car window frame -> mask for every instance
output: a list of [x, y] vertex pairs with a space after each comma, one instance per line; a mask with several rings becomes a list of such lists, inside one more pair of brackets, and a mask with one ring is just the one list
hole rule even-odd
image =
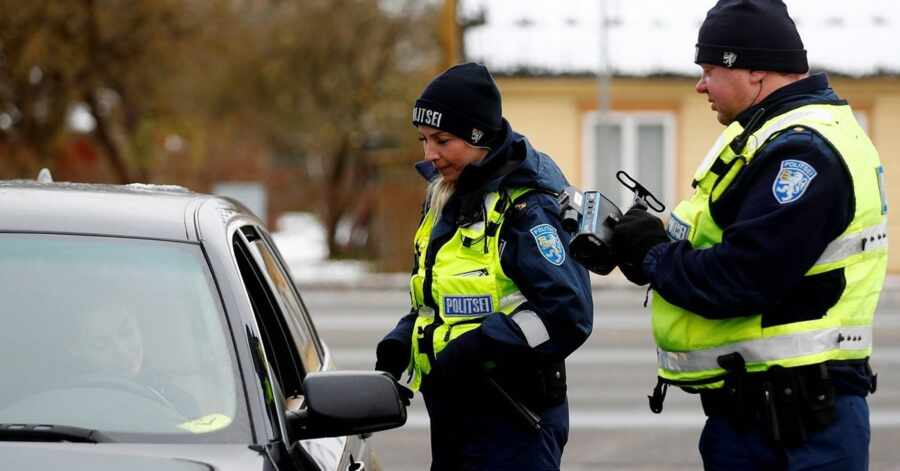
[[[291, 334], [287, 327], [281, 301], [277, 299], [277, 290], [273, 288], [265, 271], [250, 248], [253, 241], [249, 240], [246, 230], [249, 226], [241, 226], [232, 237], [236, 256], [241, 258], [238, 262], [240, 269], [242, 259], [250, 271], [251, 280], [246, 280], [243, 267], [240, 274], [251, 305], [269, 367], [275, 381], [280, 385], [283, 396], [302, 395], [302, 380], [306, 373]], [[260, 292], [250, 292], [250, 281]], [[255, 237], [257, 232], [249, 238]]]
[[[287, 280], [289, 288], [286, 294], [293, 297], [295, 304], [298, 308], [297, 317], [289, 316], [288, 320], [299, 323], [299, 325], [295, 324], [297, 329], [304, 329], [308, 332], [310, 340], [316, 351], [318, 362], [318, 367], [314, 370], [319, 371], [327, 369], [326, 358], [326, 350], [311, 317], [310, 313], [295, 283], [292, 275], [277, 246], [272, 239], [269, 233], [265, 231], [261, 231], [262, 241], [260, 241], [260, 245], [268, 250], [273, 256], [275, 267], [283, 278]], [[307, 374], [311, 370], [308, 365], [304, 365], [307, 369]]]
[[[273, 355], [270, 348], [266, 348], [267, 336], [264, 332], [264, 328], [254, 309], [253, 315], [259, 330], [259, 337], [248, 330], [250, 345], [258, 371], [269, 371], [273, 392], [266, 405], [271, 421], [280, 425], [273, 438], [280, 440], [287, 448], [295, 459], [302, 458], [324, 470], [345, 469], [352, 460], [353, 450], [350, 443], [355, 443], [352, 437], [346, 436], [296, 440], [287, 428], [285, 416], [288, 410], [297, 410], [305, 407], [304, 394], [302, 385], [294, 396], [282, 387], [281, 381], [266, 358]], [[256, 281], [262, 283], [265, 291], [276, 300], [273, 307], [281, 321], [282, 340], [287, 336], [290, 349], [295, 359], [302, 362], [290, 330], [286, 325], [292, 318], [283, 311], [283, 300], [279, 299], [279, 291], [274, 287], [265, 269], [264, 260], [259, 259], [251, 248], [255, 244], [269, 251], [276, 268], [285, 279], [290, 281], [290, 292], [296, 296], [297, 305], [302, 311], [297, 313], [302, 317], [296, 320], [304, 323], [309, 329], [310, 339], [314, 341], [322, 370], [326, 368], [324, 348], [293, 281], [284, 267], [283, 260], [265, 230], [257, 225], [243, 224], [236, 229], [234, 237], [241, 242], [233, 247], [236, 257], [244, 257], [258, 277]], [[322, 457], [314, 458], [316, 449], [331, 449], [338, 454], [328, 459], [336, 459], [332, 464], [329, 460], [321, 461]], [[254, 346], [255, 341], [263, 346], [261, 353]], [[251, 294], [247, 293], [252, 305], [253, 301]]]

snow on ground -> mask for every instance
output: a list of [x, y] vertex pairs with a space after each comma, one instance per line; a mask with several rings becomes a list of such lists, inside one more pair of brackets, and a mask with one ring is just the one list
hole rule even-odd
[[328, 252], [325, 229], [314, 214], [302, 212], [290, 212], [282, 215], [276, 222], [276, 229], [272, 236], [291, 272], [294, 279], [298, 284], [345, 283], [358, 282], [368, 276], [368, 263], [354, 260], [328, 260]]

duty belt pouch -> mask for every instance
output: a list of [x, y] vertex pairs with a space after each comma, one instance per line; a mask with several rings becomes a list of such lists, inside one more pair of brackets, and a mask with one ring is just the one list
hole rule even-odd
[[821, 430], [834, 421], [834, 388], [825, 363], [815, 365], [792, 368], [773, 366], [765, 373], [767, 377], [766, 384], [771, 385], [772, 401], [771, 406], [764, 401], [764, 406], [774, 412], [766, 416], [773, 441], [787, 447], [795, 447], [804, 443], [809, 432]]
[[742, 356], [737, 351], [729, 354], [720, 356], [716, 359], [719, 366], [727, 372], [724, 381], [723, 393], [732, 401], [733, 408], [730, 417], [735, 426], [741, 428], [745, 427], [748, 422], [747, 404], [745, 396], [746, 390], [745, 380], [746, 374], [746, 365]]
[[564, 361], [558, 362], [546, 365], [539, 370], [539, 384], [543, 406], [548, 407], [559, 404], [565, 399], [567, 390], [566, 371]]
[[514, 397], [520, 400], [527, 406], [536, 410], [540, 410], [560, 404], [566, 398], [566, 372], [564, 362], [560, 361], [555, 363], [547, 364], [537, 368], [531, 365], [512, 368], [508, 367], [499, 369], [496, 376], [498, 382]]
[[835, 391], [825, 362], [809, 367], [808, 374], [802, 375], [800, 383], [802, 395], [805, 399], [805, 409], [809, 425], [814, 429], [823, 429], [834, 421], [835, 397]]
[[800, 382], [794, 369], [786, 369], [780, 366], [772, 366], [765, 374], [768, 378], [763, 382], [762, 395], [764, 417], [770, 438], [774, 443], [788, 447], [798, 446], [806, 440], [807, 432], [804, 419], [804, 400]]

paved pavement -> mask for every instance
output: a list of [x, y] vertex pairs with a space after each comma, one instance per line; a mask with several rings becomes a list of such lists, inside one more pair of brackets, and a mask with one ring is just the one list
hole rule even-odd
[[[701, 465], [696, 445], [703, 420], [697, 397], [670, 389], [663, 414], [655, 415], [648, 410], [646, 397], [655, 381], [655, 352], [649, 327], [649, 310], [641, 307], [644, 291], [610, 284], [597, 286], [595, 292], [595, 324], [592, 336], [567, 362], [569, 381], [572, 425], [562, 467], [567, 471], [596, 470], [698, 470]], [[408, 294], [395, 283], [373, 283], [362, 288], [301, 286], [301, 291], [319, 330], [333, 352], [340, 369], [370, 369], [374, 363], [374, 347], [380, 338], [408, 308]], [[900, 470], [900, 377], [893, 372], [900, 370], [900, 289], [890, 289], [884, 294], [876, 320], [875, 351], [872, 363], [880, 373], [879, 390], [870, 400], [872, 425], [871, 470]], [[421, 399], [415, 397], [407, 425], [399, 429], [377, 433], [372, 439], [385, 470], [418, 471], [426, 469], [429, 463], [428, 422]]]

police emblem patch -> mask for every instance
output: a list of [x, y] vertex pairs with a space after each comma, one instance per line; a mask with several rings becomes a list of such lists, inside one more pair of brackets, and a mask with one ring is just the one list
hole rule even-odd
[[560, 239], [554, 227], [548, 224], [540, 224], [530, 229], [530, 232], [533, 236], [537, 244], [537, 246], [542, 256], [551, 263], [557, 266], [562, 265], [566, 257], [564, 248]]
[[772, 189], [775, 199], [781, 204], [785, 204], [793, 202], [799, 199], [805, 192], [810, 185], [813, 178], [817, 175], [817, 171], [808, 163], [797, 160], [789, 159], [781, 162], [780, 170], [773, 183]]

